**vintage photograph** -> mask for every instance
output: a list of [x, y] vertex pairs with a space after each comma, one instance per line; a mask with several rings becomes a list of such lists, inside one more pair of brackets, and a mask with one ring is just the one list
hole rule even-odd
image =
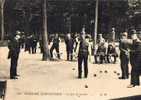
[[0, 0], [0, 100], [73, 100], [141, 100], [141, 58], [141, 0]]

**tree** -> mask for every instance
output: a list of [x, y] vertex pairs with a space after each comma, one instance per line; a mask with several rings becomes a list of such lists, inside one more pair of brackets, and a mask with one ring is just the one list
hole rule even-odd
[[43, 46], [43, 55], [42, 59], [43, 61], [50, 60], [50, 51], [48, 45], [48, 39], [47, 26], [47, 0], [43, 0], [43, 30], [42, 34]]
[[5, 0], [0, 0], [1, 13], [1, 41], [5, 40], [4, 39], [4, 14], [3, 11], [4, 13], [4, 8]]
[[137, 31], [140, 30], [141, 30], [141, 25], [140, 21], [141, 15], [141, 1], [139, 0], [129, 0], [129, 4], [128, 11], [126, 13], [128, 17], [129, 27], [132, 29], [133, 28], [137, 30]]

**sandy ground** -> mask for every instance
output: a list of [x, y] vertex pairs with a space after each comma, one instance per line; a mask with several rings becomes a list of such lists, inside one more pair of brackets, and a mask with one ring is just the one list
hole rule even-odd
[[[133, 96], [137, 95], [141, 95], [141, 86], [129, 89], [127, 86], [130, 82], [130, 79], [126, 80], [120, 80], [117, 78], [121, 75], [117, 75], [117, 73], [120, 73], [120, 69], [119, 60], [117, 64], [105, 64], [101, 65], [89, 63], [89, 74], [87, 79], [81, 78], [83, 79], [77, 79], [77, 62], [70, 62], [66, 61], [66, 57], [65, 53], [63, 53], [62, 57], [63, 59], [59, 61], [41, 61], [42, 57], [42, 56], [39, 52], [39, 50], [37, 54], [28, 54], [28, 52], [21, 51], [20, 56], [18, 68], [18, 73], [20, 74], [20, 78], [17, 80], [10, 80], [9, 77], [9, 72], [10, 60], [7, 59], [8, 50], [7, 47], [1, 47], [0, 50], [0, 79], [3, 80], [7, 80], [7, 87], [5, 100], [26, 100], [24, 99], [31, 100], [107, 100], [115, 98]], [[65, 47], [64, 43], [62, 43], [60, 48], [60, 52], [65, 52]]]

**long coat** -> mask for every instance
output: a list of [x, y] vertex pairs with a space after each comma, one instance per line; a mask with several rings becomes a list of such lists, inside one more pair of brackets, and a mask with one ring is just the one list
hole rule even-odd
[[135, 73], [140, 73], [141, 75], [141, 42], [139, 41], [133, 41], [132, 48], [131, 46], [130, 60], [133, 70], [137, 72]]
[[19, 41], [18, 41], [14, 39], [13, 38], [10, 42], [9, 40], [8, 47], [9, 49], [8, 58], [14, 57], [18, 57], [19, 55], [20, 49], [20, 45]]

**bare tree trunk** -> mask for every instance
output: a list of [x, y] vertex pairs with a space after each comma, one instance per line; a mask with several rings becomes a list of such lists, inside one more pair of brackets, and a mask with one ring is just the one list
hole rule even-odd
[[96, 0], [96, 4], [95, 13], [95, 22], [94, 35], [94, 46], [97, 42], [97, 36], [98, 24], [98, 12], [99, 0]]
[[4, 39], [4, 12], [3, 14], [4, 10], [4, 6], [5, 0], [2, 0], [0, 1], [1, 5], [1, 41], [5, 40]]
[[47, 26], [47, 0], [43, 0], [43, 30], [45, 31], [42, 32], [43, 46], [43, 55], [42, 59], [43, 61], [50, 60], [50, 51], [48, 45], [48, 39]]

